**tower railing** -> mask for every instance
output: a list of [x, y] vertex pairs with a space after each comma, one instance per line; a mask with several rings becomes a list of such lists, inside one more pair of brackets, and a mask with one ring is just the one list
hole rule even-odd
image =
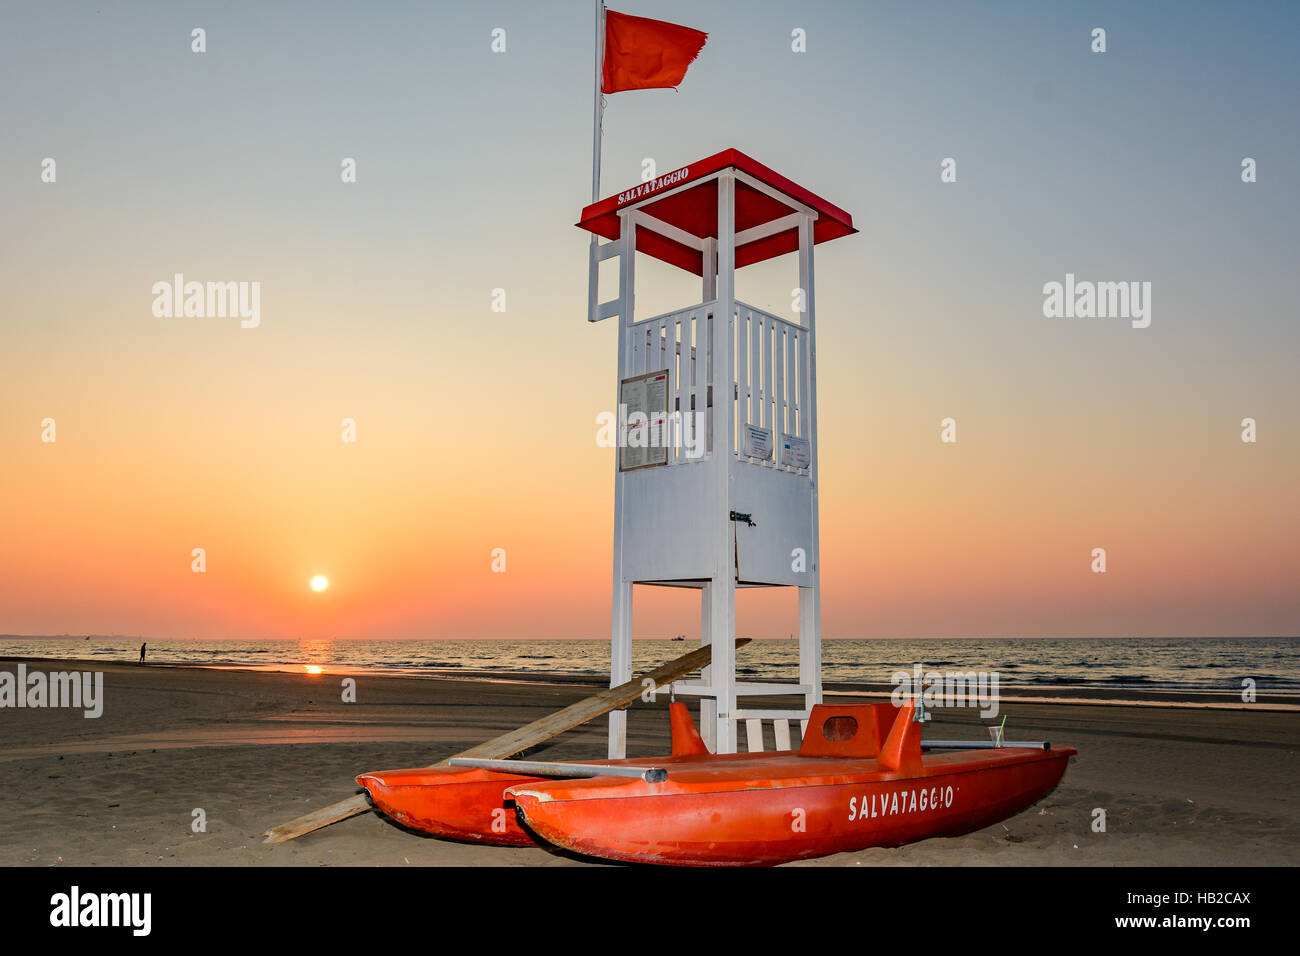
[[[808, 389], [808, 352], [811, 332], [804, 327], [737, 300], [733, 320], [733, 371], [736, 400], [735, 439], [732, 452], [744, 461], [798, 474], [808, 474], [809, 466], [782, 460], [781, 447], [784, 436], [810, 441]], [[772, 458], [764, 460], [745, 454], [745, 425], [752, 425], [768, 430], [774, 450]]]
[[[808, 475], [809, 465], [782, 456], [780, 449], [787, 437], [810, 442], [808, 387], [809, 329], [738, 300], [733, 311], [730, 332], [734, 435], [731, 452], [743, 461], [786, 472]], [[712, 448], [711, 421], [706, 413], [714, 401], [711, 386], [713, 319], [718, 306], [714, 300], [637, 321], [628, 326], [626, 377], [669, 370], [668, 414], [675, 436], [683, 429], [705, 428], [705, 454], [691, 454], [690, 441], [670, 441], [668, 465], [705, 461]], [[767, 430], [775, 452], [766, 460], [746, 454], [745, 428], [748, 424]]]

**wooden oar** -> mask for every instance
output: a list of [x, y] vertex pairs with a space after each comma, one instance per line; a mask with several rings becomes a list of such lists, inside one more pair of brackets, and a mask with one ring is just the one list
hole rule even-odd
[[[706, 645], [665, 664], [646, 674], [582, 700], [554, 713], [453, 756], [473, 758], [502, 759], [530, 748], [574, 727], [614, 710], [624, 708], [638, 699], [646, 691], [645, 680], [650, 679], [653, 688], [662, 688], [679, 678], [711, 663], [711, 647]], [[367, 794], [360, 793], [266, 831], [264, 843], [281, 843], [372, 809]], [[739, 648], [750, 642], [750, 638], [739, 638], [734, 645]], [[446, 766], [450, 758], [432, 766]]]

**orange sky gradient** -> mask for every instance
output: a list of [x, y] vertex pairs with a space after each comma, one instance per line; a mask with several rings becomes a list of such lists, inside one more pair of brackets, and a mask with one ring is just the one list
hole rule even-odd
[[[614, 451], [596, 446], [596, 415], [614, 407], [615, 327], [585, 322], [587, 234], [573, 228], [590, 187], [590, 7], [523, 4], [482, 14], [475, 5], [315, 11], [308, 38], [297, 12], [268, 5], [209, 10], [209, 53], [190, 54], [188, 13], [134, 11], [89, 32], [75, 4], [14, 9], [10, 34], [27, 40], [1, 63], [5, 229], [0, 238], [0, 632], [194, 638], [609, 638]], [[1085, 31], [1068, 12], [949, 8], [942, 29], [911, 10], [813, 2], [800, 10], [810, 52], [791, 55], [786, 14], [745, 3], [650, 0], [642, 14], [706, 28], [712, 37], [680, 89], [611, 95], [605, 130], [605, 194], [636, 184], [648, 156], [662, 174], [733, 145], [850, 212], [861, 232], [817, 247], [823, 634], [832, 637], [1286, 636], [1300, 633], [1300, 444], [1293, 253], [1300, 247], [1300, 188], [1283, 167], [1300, 145], [1283, 70], [1286, 30], [1267, 37], [1228, 10], [1180, 10], [1176, 27], [1142, 8], [1112, 11], [1115, 54], [1089, 60]], [[1043, 318], [1043, 284], [1065, 277], [1153, 283], [1152, 324]], [[151, 285], [178, 272], [195, 281], [260, 281], [262, 322], [153, 317]], [[698, 593], [638, 588], [635, 636], [698, 635]], [[774, 638], [796, 630], [794, 593], [740, 593], [739, 633]], [[787, 316], [796, 267], [790, 257], [740, 272], [739, 298]], [[697, 280], [638, 265], [638, 315], [694, 304]], [[510, 32], [509, 54], [493, 57], [488, 44], [498, 15]], [[1243, 155], [1261, 156], [1258, 183], [1239, 181]], [[958, 183], [940, 184], [940, 159], [957, 156]], [[58, 158], [58, 183], [39, 181], [44, 156]], [[357, 158], [358, 182], [340, 182], [340, 159]], [[957, 444], [939, 442], [943, 418], [957, 419]], [[191, 573], [191, 549], [206, 548], [207, 573]], [[1258, 421], [1258, 443], [1239, 440], [1246, 416]], [[356, 419], [357, 443], [341, 442], [341, 419]], [[1095, 547], [1107, 549], [1108, 573], [1090, 571]], [[492, 549], [506, 548], [507, 572], [492, 573]], [[42, 419], [56, 419], [57, 443], [42, 443]], [[490, 310], [495, 288], [507, 290], [507, 311]], [[1212, 51], [1187, 47], [1187, 36], [1215, 39]], [[1081, 137], [1079, 116], [1106, 120]]]

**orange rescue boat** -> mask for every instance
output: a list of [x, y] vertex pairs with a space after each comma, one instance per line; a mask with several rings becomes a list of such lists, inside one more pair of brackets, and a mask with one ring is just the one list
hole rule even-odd
[[[446, 838], [497, 845], [518, 846], [535, 845], [535, 840], [519, 826], [513, 808], [507, 808], [504, 791], [514, 783], [543, 782], [545, 777], [475, 766], [442, 766], [372, 772], [359, 775], [355, 781], [365, 788], [374, 806], [387, 816], [406, 827]], [[584, 768], [623, 767], [646, 769], [672, 766], [686, 758], [718, 760], [746, 759], [748, 753], [715, 758], [707, 749], [684, 703], [670, 703], [672, 757], [586, 761], [581, 765], [554, 765], [574, 768], [567, 773], [590, 773]], [[523, 761], [479, 761], [475, 763], [527, 766]]]
[[600, 761], [563, 765], [508, 761], [479, 763], [517, 767], [520, 773], [475, 766], [380, 772], [357, 777], [379, 809], [403, 824], [438, 835], [508, 845], [525, 845], [536, 838], [573, 852], [611, 860], [681, 865], [763, 865], [970, 832], [1015, 814], [1041, 799], [1059, 783], [1074, 748], [1033, 745], [939, 742], [923, 745], [943, 753], [925, 753], [911, 702], [900, 708], [887, 704], [814, 706], [799, 751], [712, 755], [704, 746], [683, 704], [672, 704], [673, 754], [668, 757]]

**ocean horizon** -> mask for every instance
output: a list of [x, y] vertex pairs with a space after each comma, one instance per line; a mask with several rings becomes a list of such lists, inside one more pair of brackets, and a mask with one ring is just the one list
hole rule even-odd
[[[918, 663], [927, 670], [996, 672], [1006, 688], [1064, 687], [1240, 693], [1249, 678], [1260, 691], [1300, 694], [1300, 637], [1206, 638], [956, 638], [826, 639], [823, 643], [823, 681], [827, 684], [887, 684], [899, 670], [911, 672]], [[143, 639], [149, 663], [282, 670], [342, 671], [409, 676], [533, 674], [539, 677], [602, 678], [609, 672], [609, 640], [584, 639], [309, 639], [213, 640], [96, 636], [0, 636], [0, 657], [32, 657], [135, 662]], [[736, 672], [739, 680], [797, 680], [798, 641], [772, 638], [758, 639], [737, 653]], [[698, 639], [637, 639], [633, 645], [633, 668], [639, 674], [696, 646]]]

